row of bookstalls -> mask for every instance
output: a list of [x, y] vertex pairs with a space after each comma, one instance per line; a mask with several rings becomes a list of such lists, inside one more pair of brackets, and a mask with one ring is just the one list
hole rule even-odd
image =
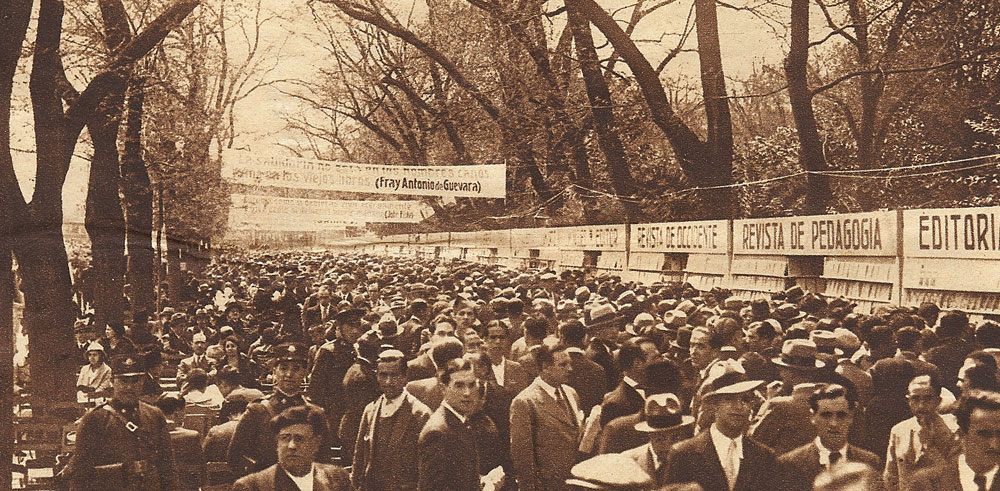
[[764, 298], [795, 285], [831, 296], [843, 296], [857, 304], [860, 311], [870, 311], [881, 305], [916, 305], [924, 301], [977, 314], [1000, 314], [1000, 207], [982, 208], [907, 210], [831, 215], [751, 219], [604, 225], [390, 236], [354, 248], [374, 253], [475, 261], [517, 268], [536, 267], [554, 269], [583, 268], [595, 273], [609, 273], [641, 283], [684, 281], [705, 292], [715, 287], [729, 288], [740, 298]]

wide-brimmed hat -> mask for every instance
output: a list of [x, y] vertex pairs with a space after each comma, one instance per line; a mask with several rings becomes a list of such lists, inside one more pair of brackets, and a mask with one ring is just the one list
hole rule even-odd
[[763, 380], [750, 380], [741, 364], [737, 361], [729, 359], [728, 363], [717, 364], [717, 370], [712, 370], [701, 387], [702, 399], [704, 401], [714, 397], [727, 395], [740, 394], [752, 391], [756, 389], [765, 383]]
[[797, 303], [805, 294], [804, 290], [800, 285], [796, 285], [787, 289], [784, 293], [785, 301], [792, 303]]
[[826, 330], [821, 330], [817, 329], [810, 332], [810, 337], [809, 339], [815, 343], [819, 352], [832, 354], [838, 356], [843, 356], [844, 352], [839, 346], [837, 336], [834, 332]]
[[688, 316], [684, 311], [677, 309], [666, 312], [663, 317], [664, 323], [667, 327], [679, 328], [687, 324]]
[[626, 331], [633, 335], [639, 335], [649, 328], [653, 326], [657, 323], [656, 319], [650, 314], [646, 312], [642, 312], [636, 315], [632, 323], [626, 326]]
[[791, 303], [783, 303], [773, 310], [772, 314], [776, 319], [787, 322], [796, 322], [803, 319], [808, 315], [804, 312], [801, 312], [795, 304]]
[[815, 342], [807, 339], [790, 339], [785, 341], [782, 347], [781, 355], [772, 359], [773, 363], [780, 366], [790, 368], [806, 370], [814, 370], [822, 368], [826, 365], [823, 362], [817, 359], [818, 349]]
[[649, 433], [665, 431], [684, 425], [693, 423], [696, 419], [692, 416], [681, 415], [683, 408], [678, 397], [671, 393], [662, 393], [649, 395], [645, 400], [644, 410], [645, 420], [635, 424], [635, 429], [640, 432]]
[[670, 342], [670, 346], [676, 349], [687, 351], [690, 347], [690, 340], [693, 330], [693, 328], [689, 326], [684, 326], [677, 329], [675, 339]]
[[573, 466], [571, 470], [571, 478], [566, 480], [566, 484], [572, 487], [597, 490], [604, 490], [647, 489], [654, 484], [653, 478], [644, 471], [635, 460], [623, 454], [617, 453], [610, 453], [597, 455]]
[[604, 304], [598, 304], [591, 309], [589, 319], [586, 325], [587, 329], [595, 329], [605, 327], [613, 326], [620, 321], [620, 317], [617, 311], [613, 305], [606, 303]]
[[343, 322], [348, 321], [352, 319], [359, 318], [365, 315], [366, 311], [362, 309], [346, 306], [342, 310], [338, 311], [334, 318], [337, 322]]

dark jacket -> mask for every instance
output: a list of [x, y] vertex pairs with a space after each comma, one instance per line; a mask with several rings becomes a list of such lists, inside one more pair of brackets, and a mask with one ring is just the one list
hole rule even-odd
[[[667, 483], [681, 483], [696, 482], [703, 490], [723, 491], [729, 488], [725, 473], [710, 436], [710, 432], [706, 430], [691, 438], [678, 443], [672, 447], [667, 460]], [[773, 452], [768, 448], [756, 442], [751, 438], [743, 436], [743, 456], [733, 491], [749, 491], [753, 490], [768, 491], [776, 489], [780, 482], [780, 476], [776, 473], [777, 463]]]
[[[367, 406], [364, 411], [356, 441], [353, 459], [351, 481], [355, 488], [362, 491], [366, 489], [366, 476], [380, 474], [387, 475], [394, 485], [392, 489], [403, 490], [416, 490], [418, 478], [417, 442], [421, 431], [431, 415], [430, 409], [410, 394], [404, 393], [404, 400], [393, 416], [397, 420], [388, 439], [388, 445], [384, 448], [375, 448], [377, 424], [383, 399], [378, 399]], [[392, 457], [390, 466], [386, 468], [371, 468], [371, 458], [376, 451]]]
[[[284, 470], [279, 470], [277, 464], [253, 474], [248, 475], [236, 481], [231, 490], [235, 491], [298, 491], [298, 488]], [[352, 491], [348, 473], [345, 469], [329, 464], [316, 463], [313, 488], [314, 491]]]
[[418, 490], [423, 491], [476, 491], [480, 489], [477, 434], [470, 425], [461, 422], [458, 417], [442, 405], [433, 413], [421, 432], [418, 440], [419, 478]]
[[[778, 457], [778, 462], [781, 467], [785, 481], [781, 489], [792, 491], [812, 491], [814, 479], [826, 468], [820, 462], [819, 450], [815, 442], [811, 442]], [[867, 465], [877, 472], [881, 470], [881, 465], [879, 457], [872, 453], [855, 446], [848, 444], [846, 460], [852, 462], [859, 462]]]

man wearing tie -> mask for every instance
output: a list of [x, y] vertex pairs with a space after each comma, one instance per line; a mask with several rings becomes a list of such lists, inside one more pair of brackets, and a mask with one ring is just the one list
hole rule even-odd
[[1000, 489], [1000, 422], [1000, 393], [989, 391], [975, 390], [962, 399], [955, 413], [959, 428], [960, 451], [957, 455], [946, 457], [943, 462], [936, 466], [920, 470], [914, 474], [911, 487], [912, 491], [995, 491]]
[[778, 461], [788, 482], [781, 489], [810, 491], [817, 475], [824, 470], [829, 469], [843, 462], [860, 462], [877, 471], [880, 467], [880, 460], [876, 455], [848, 443], [848, 431], [852, 423], [857, 402], [854, 394], [841, 385], [831, 384], [816, 390], [808, 399], [812, 415], [811, 420], [818, 436], [815, 440], [779, 457]]
[[679, 398], [671, 393], [652, 394], [646, 398], [644, 410], [646, 420], [635, 423], [635, 430], [648, 435], [649, 442], [645, 444], [621, 453], [633, 459], [652, 478], [657, 486], [662, 486], [666, 484], [666, 462], [670, 449], [673, 444], [690, 436], [694, 423], [694, 417], [681, 414], [683, 408]]
[[383, 394], [365, 408], [356, 441], [352, 469], [352, 483], [358, 491], [416, 490], [418, 482], [417, 442], [421, 431], [431, 415], [430, 409], [403, 389], [407, 381], [405, 353], [391, 348], [380, 353], [377, 362], [376, 377]]
[[207, 339], [204, 333], [198, 332], [193, 335], [192, 344], [193, 355], [181, 360], [178, 367], [177, 377], [181, 382], [186, 378], [188, 373], [195, 368], [199, 368], [203, 370], [207, 373], [212, 371], [212, 361], [206, 356], [207, 346]]
[[753, 392], [764, 383], [759, 380], [748, 381], [746, 375], [740, 371], [731, 370], [715, 377], [711, 377], [705, 381], [702, 405], [708, 405], [715, 411], [715, 420], [707, 431], [702, 431], [694, 437], [676, 444], [669, 450], [666, 483], [696, 483], [706, 490], [721, 491], [770, 491], [776, 488], [780, 481], [777, 471], [777, 463], [772, 451], [746, 435], [757, 394]]
[[535, 352], [535, 358], [538, 362], [539, 376], [512, 401], [510, 414], [511, 450], [516, 479], [521, 491], [566, 490], [565, 480], [571, 476], [571, 469], [577, 463], [583, 415], [581, 411], [579, 398], [575, 390], [566, 384], [572, 368], [572, 362], [565, 346], [550, 337]]

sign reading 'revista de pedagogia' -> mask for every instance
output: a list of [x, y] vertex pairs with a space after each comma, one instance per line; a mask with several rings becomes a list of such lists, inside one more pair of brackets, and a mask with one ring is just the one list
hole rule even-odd
[[234, 182], [248, 185], [381, 194], [461, 197], [506, 198], [506, 164], [444, 166], [413, 166], [373, 165], [286, 157], [272, 158], [256, 158], [245, 153], [227, 152], [223, 161], [222, 176]]
[[897, 252], [897, 212], [886, 211], [850, 214], [733, 220], [733, 254], [784, 255], [817, 255], [894, 256]]

